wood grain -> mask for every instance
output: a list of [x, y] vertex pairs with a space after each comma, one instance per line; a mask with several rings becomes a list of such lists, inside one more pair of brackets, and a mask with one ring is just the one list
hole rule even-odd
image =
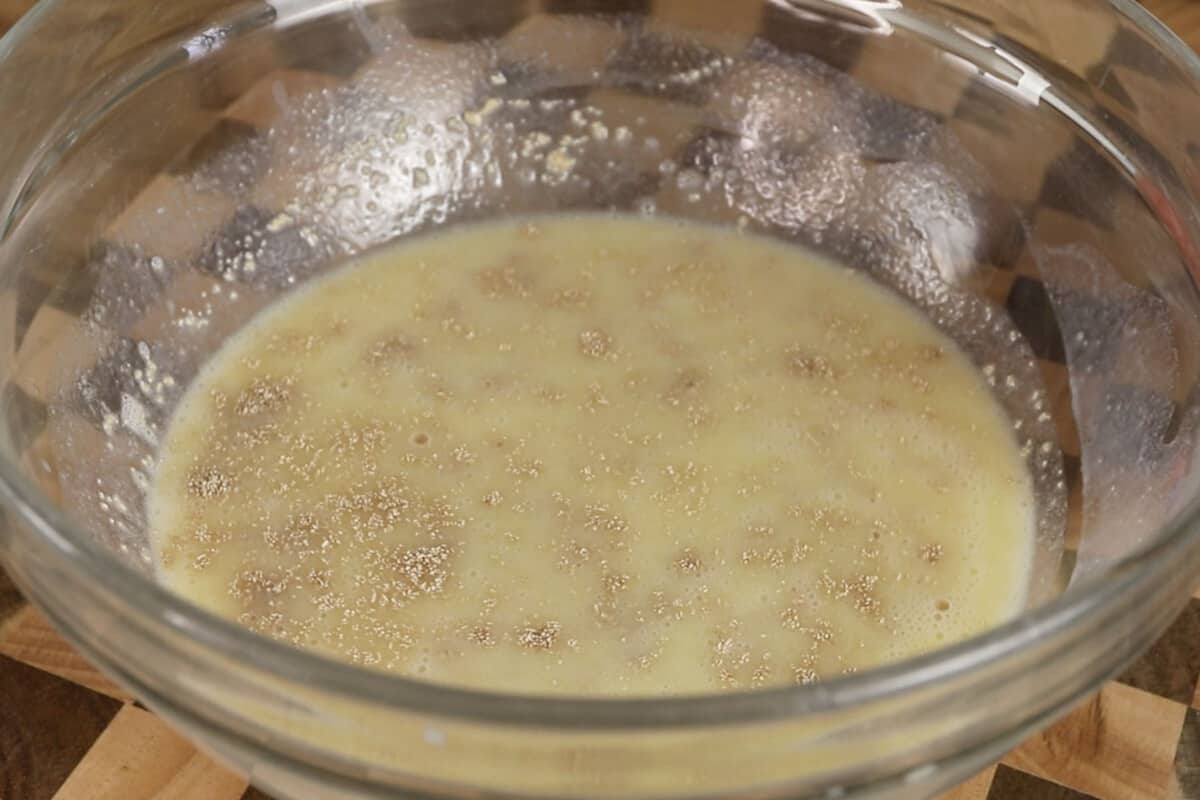
[[1182, 613], [1146, 654], [1116, 680], [1157, 696], [1173, 700], [1184, 705], [1194, 704], [1196, 695], [1196, 676], [1200, 674], [1200, 600], [1192, 600]]
[[1009, 754], [1001, 763], [1094, 796], [1132, 800], [1159, 800], [1167, 795], [1170, 786], [1176, 747], [1187, 709], [1184, 705], [1117, 683], [1109, 683], [1098, 694], [1054, 725], [1029, 739]]
[[0, 0], [0, 33], [7, 30], [10, 27], [33, 5], [33, 0]]
[[[6, 629], [12, 624], [13, 618], [24, 605], [23, 599], [10, 578], [4, 571], [0, 568], [0, 641], [4, 637]], [[2, 517], [0, 517], [0, 524], [3, 524]]]
[[221, 767], [149, 712], [127, 704], [116, 716], [54, 796], [54, 800], [133, 800], [137, 798], [153, 798], [157, 800], [237, 800], [247, 788], [247, 781]]
[[1163, 22], [1182, 39], [1195, 49], [1200, 44], [1200, 4], [1194, 0], [1142, 0], [1142, 5]]
[[0, 654], [22, 662], [45, 672], [55, 675], [123, 702], [132, 701], [133, 697], [97, 670], [73, 649], [53, 628], [38, 611], [30, 607], [23, 610], [0, 631]]
[[991, 787], [987, 796], [988, 800], [1097, 800], [1091, 796], [1055, 782], [1002, 765], [996, 769]]
[[1200, 710], [1189, 709], [1179, 741], [1176, 754], [1173, 780], [1168, 795], [1171, 800], [1193, 800], [1200, 797]]
[[121, 708], [119, 701], [0, 654], [0, 798], [7, 800], [49, 800], [54, 792]]

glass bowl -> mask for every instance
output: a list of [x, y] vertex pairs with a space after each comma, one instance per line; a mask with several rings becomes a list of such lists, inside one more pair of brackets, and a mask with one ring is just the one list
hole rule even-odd
[[[963, 778], [1066, 709], [1137, 656], [1182, 608], [1200, 572], [1196, 515], [1200, 316], [1197, 187], [1200, 63], [1186, 47], [1129, 0], [769, 0], [497, 0], [257, 0], [146, 4], [133, 0], [44, 1], [0, 43], [0, 238], [0, 491], [7, 510], [0, 555], [20, 587], [85, 655], [191, 736], [270, 791], [289, 797], [924, 797]], [[904, 294], [974, 358], [1010, 415], [1038, 489], [1038, 550], [1029, 608], [1007, 625], [918, 659], [809, 686], [671, 699], [568, 699], [469, 692], [370, 671], [271, 642], [195, 608], [154, 583], [142, 503], [165, 421], [205, 358], [263, 305], [360, 251], [426, 230], [506, 214], [568, 210], [663, 214], [755, 231], [816, 248]]]

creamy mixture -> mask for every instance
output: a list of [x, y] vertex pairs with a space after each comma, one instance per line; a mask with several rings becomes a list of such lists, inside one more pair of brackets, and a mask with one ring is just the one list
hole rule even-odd
[[171, 423], [149, 505], [161, 579], [200, 605], [266, 634], [370, 666], [446, 683], [504, 691], [601, 695], [697, 692], [813, 681], [924, 652], [1001, 622], [1022, 608], [1033, 543], [1033, 491], [1008, 421], [968, 359], [921, 315], [865, 278], [800, 250], [749, 235], [674, 222], [587, 215], [509, 220], [422, 237], [362, 259], [286, 297], [224, 346], [195, 383]]

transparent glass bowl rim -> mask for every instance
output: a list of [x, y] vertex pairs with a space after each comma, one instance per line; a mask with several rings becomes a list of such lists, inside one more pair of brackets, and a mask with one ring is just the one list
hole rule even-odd
[[[576, 730], [629, 729], [759, 723], [880, 703], [952, 679], [968, 681], [990, 664], [1018, 655], [1024, 648], [1069, 630], [1103, 605], [1158, 583], [1190, 548], [1200, 548], [1200, 537], [1192, 529], [1200, 520], [1200, 490], [1153, 541], [1121, 559], [1099, 580], [1091, 581], [978, 636], [919, 657], [809, 685], [697, 695], [621, 698], [578, 698], [491, 693], [416, 680], [367, 669], [275, 641], [198, 608], [116, 558], [55, 507], [7, 453], [0, 453], [0, 501], [63, 559], [61, 564], [116, 597], [130, 616], [147, 616], [184, 634], [221, 656], [281, 679], [302, 684], [356, 702], [476, 722]], [[1106, 0], [1111, 9], [1134, 24], [1154, 46], [1172, 57], [1200, 88], [1200, 56], [1134, 0]], [[0, 41], [0, 72], [10, 52], [60, 0], [37, 3]]]

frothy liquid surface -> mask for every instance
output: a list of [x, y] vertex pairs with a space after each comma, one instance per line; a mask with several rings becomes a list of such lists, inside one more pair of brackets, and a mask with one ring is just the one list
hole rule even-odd
[[375, 667], [453, 684], [507, 691], [601, 695], [697, 692], [818, 680], [934, 649], [1000, 622], [1019, 611], [1025, 595], [1033, 541], [1033, 491], [1008, 423], [968, 359], [923, 317], [861, 276], [769, 240], [680, 223], [595, 216], [561, 216], [487, 224], [414, 240], [338, 271], [281, 301], [224, 347], [189, 391], [168, 432], [149, 507], [162, 580], [200, 605], [266, 634]]

